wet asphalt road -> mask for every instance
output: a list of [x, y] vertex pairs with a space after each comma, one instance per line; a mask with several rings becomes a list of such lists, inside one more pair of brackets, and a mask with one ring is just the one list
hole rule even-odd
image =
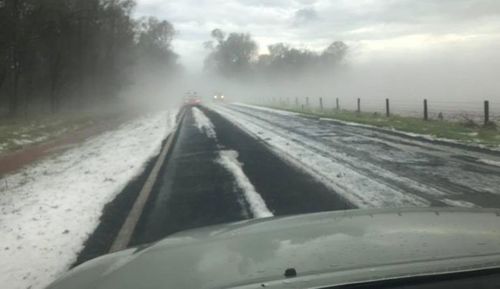
[[220, 150], [231, 150], [236, 151], [244, 173], [250, 181], [269, 209], [275, 216], [332, 210], [347, 209], [355, 207], [323, 184], [316, 181], [307, 174], [278, 157], [262, 142], [252, 137], [215, 112], [203, 107], [198, 107], [214, 125], [217, 138], [211, 138], [196, 127], [192, 109], [188, 108], [181, 124], [179, 134], [172, 151], [160, 173], [159, 179], [153, 191], [153, 196], [148, 202], [134, 234], [131, 245], [135, 245], [153, 242], [173, 233], [188, 229], [241, 220], [254, 217], [242, 190], [236, 183], [234, 177], [227, 169], [217, 162]]
[[[500, 208], [500, 153], [454, 145], [449, 145], [429, 140], [423, 140], [375, 130], [369, 128], [344, 124], [316, 118], [309, 118], [296, 114], [285, 113], [241, 105], [226, 105], [213, 108], [236, 122], [247, 126], [270, 138], [269, 146], [276, 145], [276, 139], [281, 138], [287, 139], [297, 147], [302, 148], [311, 156], [319, 156], [340, 167], [339, 171], [331, 171], [326, 176], [344, 172], [348, 175], [355, 175], [360, 183], [365, 181], [371, 185], [364, 188], [352, 183], [347, 183], [345, 178], [333, 181], [346, 186], [348, 192], [361, 195], [372, 192], [374, 183], [381, 188], [380, 192], [391, 190], [413, 198], [419, 202], [408, 201], [403, 205], [416, 206], [465, 206]], [[368, 207], [401, 206], [396, 198], [380, 198], [375, 203], [366, 202]]]
[[[173, 233], [188, 229], [242, 220], [254, 217], [247, 198], [235, 179], [234, 175], [218, 162], [221, 151], [236, 151], [243, 172], [272, 213], [276, 216], [363, 207], [442, 206], [466, 206], [500, 208], [500, 152], [491, 152], [421, 140], [367, 128], [277, 111], [239, 105], [216, 105], [209, 108], [198, 107], [214, 126], [216, 137], [212, 138], [198, 128], [191, 108], [187, 110], [171, 154], [167, 158], [129, 246], [153, 242]], [[129, 184], [118, 198], [106, 206], [100, 225], [89, 239], [74, 265], [107, 253], [127, 213], [130, 209], [153, 164], [150, 163], [144, 174]], [[345, 201], [354, 195], [369, 196], [362, 205], [353, 201]], [[306, 165], [299, 169], [301, 162], [290, 165], [291, 159], [300, 160]], [[400, 196], [413, 196], [403, 202]], [[401, 194], [388, 194], [390, 190]], [[332, 188], [331, 182], [339, 188]]]

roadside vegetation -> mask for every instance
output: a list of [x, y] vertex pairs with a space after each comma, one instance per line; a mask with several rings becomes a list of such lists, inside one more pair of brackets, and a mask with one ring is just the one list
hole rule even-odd
[[27, 119], [25, 118], [6, 118], [0, 119], [0, 155], [17, 150], [53, 139], [66, 133], [73, 132], [86, 127], [90, 126], [94, 124], [94, 120], [91, 116], [83, 115], [74, 116], [65, 114], [66, 115], [59, 115], [41, 116]]
[[[179, 72], [178, 57], [170, 45], [176, 31], [170, 22], [152, 17], [134, 18], [133, 13], [136, 4], [134, 0], [0, 0], [0, 154], [52, 139], [63, 134], [91, 125], [108, 114], [120, 113], [131, 98], [144, 100], [142, 93], [128, 93], [132, 86], [141, 86], [145, 80], [160, 75], [162, 83]], [[136, 110], [136, 106], [129, 109]]]
[[357, 112], [342, 110], [327, 110], [321, 111], [317, 109], [300, 109], [283, 106], [270, 105], [266, 105], [267, 107], [300, 113], [309, 116], [326, 118], [372, 126], [380, 128], [424, 135], [435, 138], [439, 138], [451, 140], [466, 144], [479, 144], [491, 147], [496, 147], [500, 146], [500, 131], [495, 123], [491, 122], [485, 126], [477, 123], [470, 119], [455, 122], [443, 120], [438, 120], [430, 119], [426, 121], [420, 118], [395, 115], [388, 117], [379, 113]]
[[295, 48], [286, 43], [275, 43], [267, 47], [268, 53], [260, 54], [257, 43], [250, 34], [234, 32], [227, 33], [219, 29], [214, 29], [211, 33], [212, 40], [203, 43], [208, 52], [204, 64], [205, 70], [231, 80], [249, 82], [253, 85], [265, 83], [276, 85], [276, 81], [280, 79], [297, 79], [309, 73], [321, 75], [328, 75], [344, 60], [349, 48], [343, 41], [333, 41], [321, 51]]
[[163, 81], [178, 71], [177, 56], [170, 45], [176, 30], [168, 21], [150, 17], [138, 19], [133, 17], [135, 0], [5, 0], [0, 2], [0, 116], [7, 114], [13, 117], [30, 116], [36, 114], [50, 114], [63, 113], [69, 109], [82, 111], [105, 105], [112, 107], [121, 101], [121, 94], [142, 79], [151, 77], [161, 74]]

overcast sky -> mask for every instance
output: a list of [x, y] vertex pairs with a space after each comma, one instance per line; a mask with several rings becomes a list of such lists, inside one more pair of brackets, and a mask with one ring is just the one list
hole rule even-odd
[[352, 47], [351, 58], [357, 61], [365, 61], [375, 57], [401, 56], [406, 57], [409, 53], [420, 54], [432, 51], [464, 50], [464, 53], [486, 49], [491, 52], [499, 48], [500, 32], [500, 0], [494, 0], [257, 0], [138, 0], [136, 16], [152, 15], [172, 22], [178, 32], [174, 45], [176, 50], [181, 56], [181, 63], [192, 69], [200, 68], [205, 52], [201, 44], [209, 38], [209, 32], [216, 27], [226, 31], [249, 32], [257, 40], [261, 53], [266, 52], [266, 45], [278, 42], [287, 42], [295, 46], [321, 50], [334, 40], [343, 40]]

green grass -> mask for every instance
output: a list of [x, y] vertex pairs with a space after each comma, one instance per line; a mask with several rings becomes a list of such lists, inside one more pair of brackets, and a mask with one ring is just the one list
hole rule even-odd
[[268, 106], [268, 107], [295, 112], [317, 117], [328, 118], [355, 123], [364, 124], [387, 129], [393, 129], [404, 132], [428, 135], [435, 137], [453, 140], [467, 144], [480, 144], [488, 146], [497, 147], [500, 145], [500, 132], [495, 125], [485, 127], [471, 123], [466, 124], [464, 123], [439, 120], [432, 120], [424, 121], [423, 119], [412, 117], [404, 117], [396, 115], [386, 117], [378, 113], [359, 113], [348, 111], [338, 111], [332, 110], [323, 112], [316, 110], [307, 109], [303, 111], [299, 109], [275, 106]]
[[52, 116], [29, 118], [0, 118], [0, 154], [5, 152], [14, 151], [33, 144], [41, 143], [68, 132], [73, 131], [92, 124], [93, 120], [88, 116], [61, 115], [57, 116]]

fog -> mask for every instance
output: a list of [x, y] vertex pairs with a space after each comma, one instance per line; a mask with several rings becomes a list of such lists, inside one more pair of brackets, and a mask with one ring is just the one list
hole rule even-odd
[[[85, 23], [85, 34], [75, 33], [81, 28], [77, 22], [57, 23], [54, 31], [65, 28], [62, 35], [41, 29], [43, 23], [52, 23], [44, 11], [53, 8], [50, 3], [40, 2], [35, 5], [20, 6], [19, 17], [9, 12], [12, 7], [0, 4], [0, 40], [10, 49], [0, 49], [0, 114], [56, 113], [62, 110], [103, 109], [147, 109], [180, 106], [187, 91], [196, 91], [209, 103], [216, 92], [225, 94], [226, 100], [236, 102], [305, 104], [308, 97], [311, 106], [318, 105], [320, 96], [326, 108], [333, 108], [338, 97], [342, 109], [354, 110], [359, 97], [363, 111], [376, 112], [383, 110], [385, 99], [390, 99], [393, 113], [413, 115], [420, 113], [423, 99], [428, 99], [431, 111], [451, 116], [464, 113], [481, 114], [484, 99], [490, 101], [493, 115], [500, 116], [500, 85], [497, 79], [500, 69], [500, 2], [487, 0], [477, 1], [464, 0], [435, 2], [431, 1], [363, 1], [363, 5], [349, 1], [278, 1], [271, 3], [259, 1], [235, 1], [231, 4], [219, 3], [220, 7], [207, 2], [139, 0], [135, 1], [94, 1], [94, 6], [85, 1], [78, 1], [79, 5], [97, 8], [91, 11], [98, 21]], [[62, 14], [83, 13], [76, 7], [60, 7]], [[14, 22], [21, 26], [18, 30], [8, 29]], [[30, 19], [41, 19], [41, 24]], [[38, 40], [28, 45], [30, 39]]]
[[[393, 113], [414, 114], [420, 113], [423, 99], [428, 99], [431, 111], [448, 115], [456, 115], [465, 112], [477, 115], [482, 112], [484, 100], [490, 100], [493, 115], [500, 115], [500, 85], [496, 79], [500, 69], [500, 2], [487, 0], [473, 1], [467, 0], [445, 1], [318, 1], [276, 1], [272, 3], [260, 1], [237, 1], [215, 5], [208, 2], [186, 1], [171, 1], [166, 3], [150, 0], [140, 0], [137, 15], [153, 14], [158, 17], [165, 16], [178, 28], [172, 44], [180, 56], [179, 61], [185, 68], [181, 81], [176, 83], [176, 90], [196, 90], [208, 100], [216, 92], [223, 92], [229, 101], [260, 102], [280, 99], [284, 102], [294, 103], [296, 97], [302, 104], [308, 96], [312, 106], [322, 97], [326, 106], [333, 107], [338, 97], [342, 108], [354, 110], [357, 98], [361, 98], [362, 108], [368, 111], [382, 111], [386, 97], [390, 99]], [[248, 34], [257, 46], [256, 55], [249, 56], [249, 61], [258, 67], [250, 73], [237, 75], [226, 70], [207, 69], [205, 62], [212, 52], [203, 48], [203, 42], [210, 41], [217, 43], [209, 34], [218, 27], [227, 34], [233, 33]], [[260, 56], [269, 54], [268, 46], [278, 43], [284, 43], [300, 51], [306, 51], [321, 54], [333, 41], [342, 41], [348, 46], [347, 53], [326, 72], [324, 68], [316, 69], [309, 67], [297, 73], [292, 72], [295, 68], [273, 70], [267, 74], [259, 70]]]
[[495, 39], [480, 43], [459, 42], [447, 47], [425, 47], [419, 50], [395, 51], [380, 49], [372, 51], [365, 51], [360, 47], [350, 47], [346, 57], [332, 70], [327, 73], [323, 70], [309, 70], [299, 76], [289, 77], [277, 74], [267, 75], [262, 79], [255, 75], [238, 78], [228, 78], [213, 72], [203, 72], [190, 71], [184, 75], [183, 83], [186, 90], [197, 90], [208, 102], [216, 91], [224, 93], [228, 102], [269, 103], [280, 101], [284, 103], [294, 104], [297, 97], [299, 104], [304, 104], [308, 96], [311, 105], [318, 105], [321, 96], [326, 107], [335, 107], [335, 99], [339, 98], [341, 108], [352, 110], [356, 108], [357, 98], [361, 98], [362, 110], [380, 113], [385, 107], [385, 99], [390, 98], [393, 113], [407, 115], [417, 115], [422, 109], [423, 99], [428, 99], [431, 112], [441, 112], [451, 117], [463, 114], [477, 115], [482, 113], [484, 100], [490, 100], [493, 115], [498, 117], [500, 113], [500, 83], [497, 78], [500, 72], [500, 43]]

